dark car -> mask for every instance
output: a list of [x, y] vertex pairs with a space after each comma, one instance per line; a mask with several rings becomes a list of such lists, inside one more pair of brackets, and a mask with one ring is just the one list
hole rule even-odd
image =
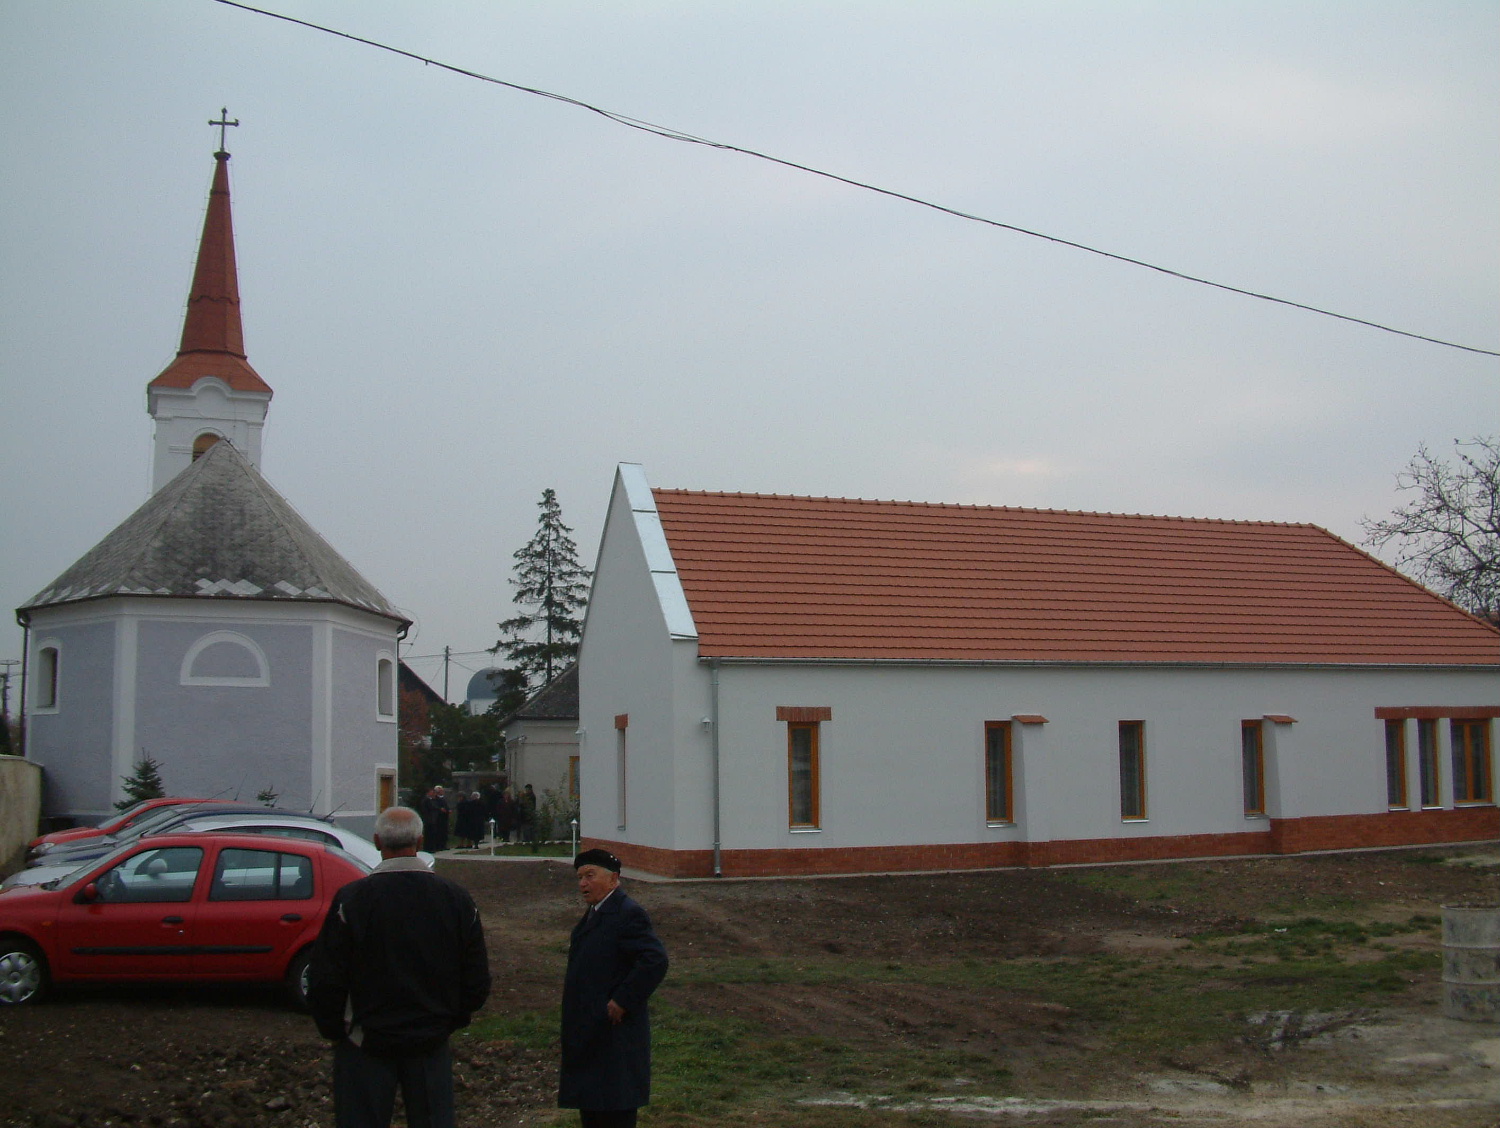
[[0, 1005], [36, 1001], [55, 983], [237, 981], [286, 982], [300, 1001], [304, 1000], [306, 960], [335, 891], [369, 872], [369, 868], [338, 848], [306, 840], [255, 835], [158, 835], [121, 846], [116, 852], [48, 887], [18, 887], [0, 894]]

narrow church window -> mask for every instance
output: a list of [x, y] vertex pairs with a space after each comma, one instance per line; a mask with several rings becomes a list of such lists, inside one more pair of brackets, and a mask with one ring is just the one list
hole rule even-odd
[[1439, 787], [1438, 736], [1437, 720], [1424, 718], [1417, 720], [1420, 799], [1422, 808], [1440, 807]]
[[788, 722], [789, 822], [790, 827], [815, 828], [820, 825], [819, 766], [819, 724], [815, 722]]
[[1120, 721], [1118, 728], [1120, 774], [1121, 820], [1144, 820], [1146, 816], [1146, 770], [1144, 746], [1144, 721]]
[[993, 825], [1013, 822], [1011, 724], [1007, 721], [986, 721], [985, 726], [985, 790], [986, 820]]
[[1407, 771], [1405, 726], [1405, 719], [1385, 720], [1386, 771], [1388, 806], [1393, 809], [1406, 809], [1408, 805], [1406, 775]]
[[1455, 803], [1489, 803], [1492, 798], [1488, 720], [1468, 719], [1455, 719], [1450, 722], [1451, 750], [1453, 769]]
[[615, 716], [616, 745], [617, 819], [617, 828], [620, 832], [627, 829], [627, 745], [628, 713]]
[[196, 437], [192, 445], [192, 462], [197, 460], [223, 437], [211, 432], [206, 432]]
[[37, 709], [54, 710], [58, 708], [59, 698], [59, 647], [55, 645], [45, 645], [38, 650], [33, 707]]
[[393, 720], [396, 714], [395, 664], [389, 657], [381, 656], [377, 662], [377, 714], [380, 719]]
[[1246, 720], [1241, 723], [1242, 745], [1242, 782], [1244, 815], [1249, 816], [1263, 816], [1265, 812], [1265, 783], [1263, 725], [1261, 720]]

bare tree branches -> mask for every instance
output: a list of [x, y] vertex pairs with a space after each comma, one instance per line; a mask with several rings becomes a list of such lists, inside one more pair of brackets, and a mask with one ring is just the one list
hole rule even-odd
[[1500, 620], [1500, 436], [1478, 436], [1468, 442], [1454, 441], [1456, 464], [1434, 457], [1424, 444], [1397, 477], [1398, 492], [1417, 494], [1387, 519], [1364, 519], [1365, 544], [1379, 549], [1396, 542], [1395, 566], [1460, 605], [1492, 620]]

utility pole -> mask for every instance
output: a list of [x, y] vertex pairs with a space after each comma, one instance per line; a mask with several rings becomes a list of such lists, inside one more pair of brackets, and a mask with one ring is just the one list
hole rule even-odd
[[451, 648], [445, 645], [443, 653], [444, 660], [443, 671], [443, 697], [446, 704], [449, 700], [449, 672], [450, 654]]
[[3, 726], [3, 733], [0, 733], [0, 745], [8, 755], [10, 749], [9, 706], [9, 693], [11, 674], [11, 668], [21, 663], [17, 658], [10, 660], [0, 660], [0, 689], [0, 726]]

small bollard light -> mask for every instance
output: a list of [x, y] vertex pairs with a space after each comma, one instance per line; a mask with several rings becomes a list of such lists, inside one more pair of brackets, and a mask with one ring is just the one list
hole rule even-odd
[[492, 818], [488, 820], [489, 834], [489, 852], [492, 857], [495, 853], [497, 825], [496, 819]]
[[578, 843], [579, 823], [577, 818], [571, 819], [571, 844], [573, 856], [576, 857], [578, 853]]

